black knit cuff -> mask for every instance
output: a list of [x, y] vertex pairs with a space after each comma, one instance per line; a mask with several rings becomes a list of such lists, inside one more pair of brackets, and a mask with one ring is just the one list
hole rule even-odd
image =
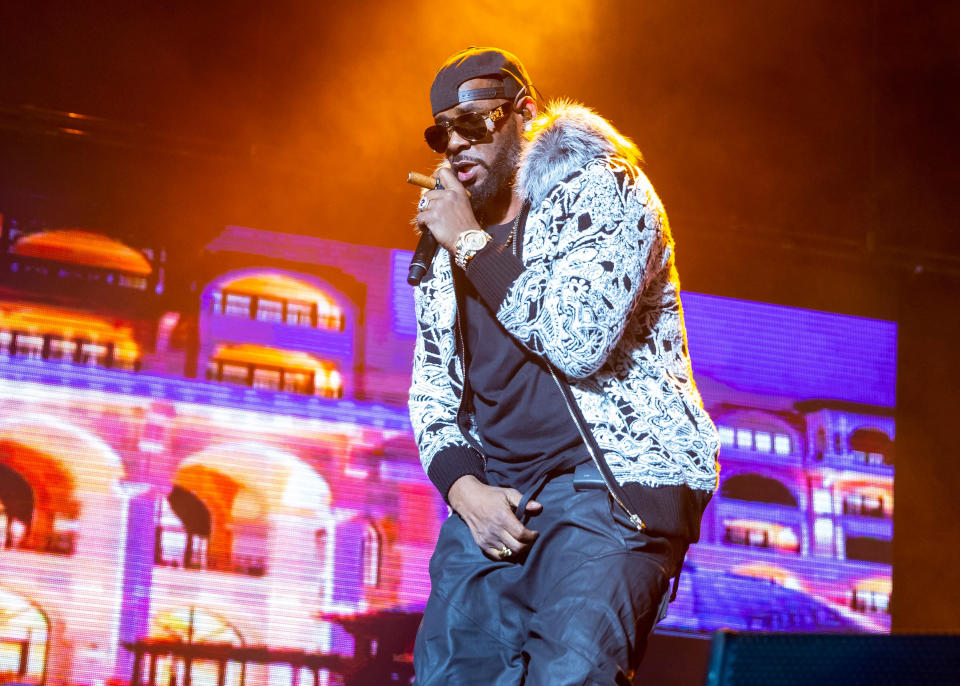
[[702, 515], [712, 496], [712, 492], [696, 490], [684, 485], [675, 485], [654, 487], [633, 483], [627, 483], [622, 486], [629, 506], [647, 525], [647, 532], [654, 535], [681, 537], [694, 544], [699, 540]]
[[481, 456], [473, 449], [467, 446], [452, 446], [443, 449], [435, 455], [428, 468], [428, 476], [448, 504], [448, 492], [453, 483], [463, 476], [472, 475], [482, 482], [486, 483], [485, 471]]
[[466, 274], [487, 306], [494, 312], [498, 310], [507, 293], [517, 279], [525, 269], [523, 262], [508, 249], [490, 244], [475, 255], [467, 265]]

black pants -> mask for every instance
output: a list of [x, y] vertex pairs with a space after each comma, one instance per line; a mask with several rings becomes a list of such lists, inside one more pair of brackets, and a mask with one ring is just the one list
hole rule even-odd
[[637, 531], [604, 489], [574, 490], [573, 474], [563, 474], [548, 481], [536, 499], [544, 505], [541, 513], [528, 519], [527, 526], [540, 532], [539, 537], [525, 556], [494, 562], [483, 556], [462, 519], [453, 513], [443, 525], [430, 566], [432, 589], [415, 645], [414, 660], [418, 686], [603, 684], [626, 683], [640, 662], [672, 576], [677, 573], [685, 548], [676, 540], [653, 537]]

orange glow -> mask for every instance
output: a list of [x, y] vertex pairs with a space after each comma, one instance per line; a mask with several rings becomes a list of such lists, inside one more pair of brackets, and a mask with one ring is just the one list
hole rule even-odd
[[239, 646], [242, 642], [235, 628], [220, 617], [212, 615], [200, 609], [194, 608], [192, 614], [189, 608], [181, 608], [174, 611], [167, 611], [157, 615], [153, 620], [150, 635], [155, 638], [178, 640], [191, 640], [195, 642], [204, 642], [227, 643]]
[[225, 473], [202, 465], [190, 465], [179, 470], [174, 479], [174, 483], [189, 491], [199, 498], [208, 509], [211, 516], [211, 531], [208, 552], [208, 564], [211, 569], [229, 569], [231, 565], [232, 535], [230, 513], [237, 495], [243, 486]]
[[63, 309], [40, 306], [33, 307], [7, 302], [0, 302], [0, 331], [18, 331], [37, 336], [51, 335], [59, 339], [68, 340], [79, 338], [101, 343], [114, 343], [114, 357], [119, 360], [136, 360], [139, 356], [139, 347], [133, 337], [132, 329], [128, 326], [113, 324], [103, 319], [83, 313]]
[[774, 534], [787, 527], [774, 523], [758, 520], [740, 519], [735, 520], [729, 520], [724, 522], [725, 526], [730, 527], [748, 528], [756, 530], [762, 530]]
[[329, 373], [336, 369], [333, 363], [319, 360], [307, 353], [283, 350], [250, 344], [242, 344], [230, 346], [219, 346], [213, 358], [219, 361], [270, 367], [278, 367], [294, 370], [306, 370]]
[[892, 490], [893, 482], [892, 478], [875, 478], [869, 477], [865, 478], [862, 474], [854, 477], [842, 477], [836, 481], [837, 486], [844, 491], [874, 490], [883, 492], [892, 497]]
[[800, 544], [795, 532], [791, 527], [759, 520], [738, 519], [725, 521], [724, 526], [728, 528], [737, 528], [748, 530], [765, 532], [773, 546], [779, 549], [795, 551], [799, 550]]
[[331, 498], [329, 488], [320, 476], [310, 467], [294, 456], [253, 443], [214, 445], [194, 454], [183, 462], [173, 482], [195, 494], [211, 511], [213, 526], [231, 526], [235, 522], [262, 522], [269, 513], [309, 513], [313, 516], [326, 513]]
[[890, 595], [892, 591], [892, 580], [888, 577], [873, 577], [859, 581], [855, 585], [855, 589], [859, 592], [866, 591]]
[[801, 590], [803, 587], [797, 576], [788, 571], [777, 566], [763, 563], [748, 563], [736, 567], [732, 570], [734, 574], [753, 578], [766, 579], [786, 588]]
[[890, 504], [892, 510], [893, 496], [891, 490], [875, 486], [862, 486], [850, 489], [844, 489], [849, 493], [855, 493], [865, 497], [871, 497], [881, 499], [886, 503]]
[[0, 416], [0, 460], [24, 476], [35, 490], [42, 488], [59, 489], [49, 502], [56, 504], [57, 511], [70, 518], [80, 516], [80, 510], [68, 505], [76, 495], [110, 494], [117, 480], [126, 476], [119, 458], [110, 447], [85, 431], [42, 417], [18, 419]]
[[23, 523], [29, 526], [25, 548], [43, 549], [48, 538], [53, 534], [58, 519], [76, 520], [80, 512], [79, 504], [75, 496], [75, 483], [68, 470], [58, 456], [37, 451], [23, 444], [5, 438], [0, 440], [0, 464], [5, 464], [23, 477], [33, 490], [34, 506], [31, 521]]
[[892, 479], [888, 478], [880, 479], [848, 478], [842, 478], [836, 483], [842, 494], [856, 494], [864, 497], [877, 499], [883, 503], [883, 509], [888, 512], [892, 512], [894, 508], [894, 497]]
[[12, 249], [12, 253], [26, 257], [33, 257], [120, 271], [145, 276], [151, 274], [153, 270], [149, 262], [142, 253], [103, 235], [75, 229], [63, 229], [28, 235], [18, 240]]
[[277, 299], [282, 300], [294, 300], [302, 302], [323, 303], [331, 307], [336, 304], [324, 293], [315, 287], [293, 278], [282, 275], [266, 274], [247, 276], [222, 284], [221, 289]]

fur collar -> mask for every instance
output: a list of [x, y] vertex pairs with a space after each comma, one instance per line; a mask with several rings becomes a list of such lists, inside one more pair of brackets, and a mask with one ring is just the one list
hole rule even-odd
[[608, 122], [588, 107], [565, 99], [551, 101], [540, 115], [533, 121], [521, 154], [517, 183], [523, 197], [534, 205], [539, 204], [556, 184], [592, 159], [607, 156], [620, 157], [635, 165], [642, 161], [642, 156], [632, 141], [621, 134]]

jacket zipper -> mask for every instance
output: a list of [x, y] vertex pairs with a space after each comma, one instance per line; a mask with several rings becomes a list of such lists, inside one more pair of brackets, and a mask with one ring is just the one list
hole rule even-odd
[[545, 357], [541, 356], [549, 370], [559, 389], [572, 419], [578, 430], [590, 455], [600, 474], [612, 498], [627, 515], [636, 528], [641, 532], [646, 529], [646, 525], [638, 515], [632, 512], [618, 495], [612, 479], [607, 472], [609, 468], [605, 463], [601, 463], [598, 446], [583, 417], [569, 386], [561, 381], [554, 367]]
[[[629, 509], [618, 494], [619, 489], [609, 472], [609, 467], [599, 458], [599, 448], [596, 444], [594, 436], [587, 425], [573, 395], [569, 384], [561, 381], [555, 367], [544, 355], [539, 355], [549, 370], [563, 398], [569, 413], [611, 497], [626, 514], [633, 525], [641, 532], [646, 529], [646, 525], [640, 517]], [[525, 215], [517, 227], [516, 235], [513, 242], [513, 253], [518, 259], [522, 259], [522, 247], [527, 217]], [[529, 206], [525, 206], [521, 211], [529, 214]]]

